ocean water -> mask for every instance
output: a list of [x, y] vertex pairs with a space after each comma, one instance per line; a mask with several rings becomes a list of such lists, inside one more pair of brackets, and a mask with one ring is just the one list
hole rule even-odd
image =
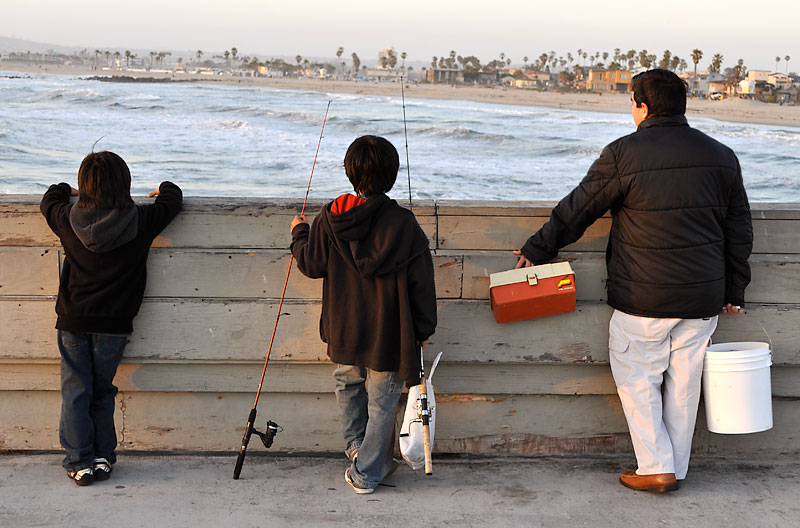
[[[132, 170], [134, 194], [145, 194], [167, 179], [179, 184], [190, 196], [236, 196], [303, 197], [310, 173], [327, 101], [332, 101], [312, 184], [311, 198], [329, 198], [350, 190], [342, 165], [347, 145], [363, 133], [386, 136], [398, 149], [402, 165], [392, 197], [408, 196], [401, 95], [382, 96], [183, 83], [126, 84], [91, 81], [64, 75], [23, 75], [0, 72], [0, 193], [42, 193], [50, 184], [65, 181], [76, 185], [78, 164], [100, 137], [95, 150], [111, 150], [123, 156]], [[408, 96], [406, 106], [412, 196], [419, 199], [558, 200], [579, 182], [604, 145], [635, 130], [630, 115], [469, 102], [418, 99]], [[751, 202], [795, 202], [800, 200], [800, 128], [718, 122], [702, 118], [690, 118], [690, 124], [733, 148], [739, 157]]]

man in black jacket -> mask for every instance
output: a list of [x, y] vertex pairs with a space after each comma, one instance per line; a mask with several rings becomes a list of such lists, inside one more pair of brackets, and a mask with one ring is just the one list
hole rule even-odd
[[751, 215], [738, 161], [732, 150], [686, 124], [686, 84], [669, 70], [650, 70], [632, 78], [632, 115], [638, 130], [607, 145], [579, 185], [555, 207], [549, 221], [514, 254], [520, 256], [517, 267], [545, 263], [556, 256], [559, 249], [578, 240], [595, 220], [610, 210], [613, 219], [606, 252], [608, 304], [615, 309], [609, 325], [609, 354], [611, 366], [630, 431], [639, 469], [621, 474], [620, 483], [637, 490], [672, 491], [686, 475], [698, 404], [705, 347], [717, 324], [717, 313], [741, 313], [750, 274], [748, 260], [752, 247]]

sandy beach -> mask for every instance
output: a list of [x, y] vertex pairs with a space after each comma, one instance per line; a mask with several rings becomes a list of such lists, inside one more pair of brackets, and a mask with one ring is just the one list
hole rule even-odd
[[[520, 105], [615, 113], [627, 113], [631, 110], [629, 94], [605, 94], [541, 92], [521, 89], [493, 87], [432, 85], [409, 83], [406, 89], [406, 97], [435, 99], [462, 100], [499, 104]], [[96, 70], [63, 66], [47, 66], [1, 63], [0, 71], [15, 71], [21, 73], [49, 73], [82, 76], [125, 76], [141, 78], [171, 78], [177, 80], [245, 86], [259, 86], [280, 89], [295, 89], [328, 92], [396, 96], [400, 95], [399, 84], [392, 82], [376, 83], [322, 79], [243, 77], [216, 75], [177, 74], [118, 70]], [[689, 99], [687, 107], [687, 117], [698, 116], [722, 121], [796, 127], [800, 127], [800, 106], [783, 106], [742, 99], [728, 99], [721, 101], [699, 100]]]

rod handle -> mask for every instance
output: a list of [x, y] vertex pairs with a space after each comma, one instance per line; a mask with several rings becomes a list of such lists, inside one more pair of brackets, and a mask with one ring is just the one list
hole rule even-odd
[[427, 396], [427, 381], [423, 376], [420, 381], [421, 382], [420, 389], [421, 408], [422, 414], [422, 429], [423, 437], [424, 457], [425, 473], [428, 477], [433, 474], [432, 463], [432, 450], [430, 434], [430, 419]]
[[242, 442], [234, 470], [233, 477], [234, 480], [238, 480], [242, 469], [246, 454], [247, 447], [254, 428], [257, 412], [256, 407], [253, 407], [250, 412], [244, 434], [243, 435]]

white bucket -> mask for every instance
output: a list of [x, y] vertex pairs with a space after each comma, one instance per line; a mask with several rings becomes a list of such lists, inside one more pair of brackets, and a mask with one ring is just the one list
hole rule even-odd
[[707, 348], [704, 361], [703, 374], [703, 388], [708, 430], [714, 433], [725, 434], [743, 434], [765, 431], [773, 428], [770, 369], [772, 362], [771, 350], [767, 343], [751, 342], [736, 342], [711, 345]]

